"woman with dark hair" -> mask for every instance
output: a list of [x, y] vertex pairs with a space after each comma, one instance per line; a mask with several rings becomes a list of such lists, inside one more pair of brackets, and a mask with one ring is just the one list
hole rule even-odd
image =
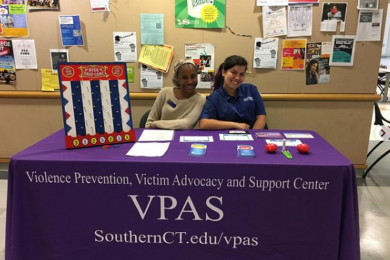
[[146, 124], [146, 128], [175, 129], [179, 129], [181, 130], [194, 128], [197, 123], [205, 102], [205, 97], [195, 90], [198, 84], [197, 75], [197, 67], [191, 58], [186, 60], [179, 60], [174, 67], [174, 74], [172, 80], [175, 87], [166, 87], [161, 90], [148, 116]]
[[314, 84], [318, 84], [319, 64], [317, 60], [311, 60], [308, 64], [306, 68], [306, 84], [309, 85]]
[[256, 86], [248, 83], [243, 83], [248, 64], [244, 57], [234, 55], [227, 58], [220, 66], [214, 80], [213, 89], [213, 93], [208, 96], [200, 118], [200, 129], [264, 129], [266, 122], [266, 113], [264, 104], [260, 94]]

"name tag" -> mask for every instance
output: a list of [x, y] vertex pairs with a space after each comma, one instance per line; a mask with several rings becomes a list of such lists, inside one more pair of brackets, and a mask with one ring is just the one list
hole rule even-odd
[[253, 98], [251, 97], [247, 97], [243, 99], [245, 102], [248, 101], [253, 101]]
[[176, 106], [176, 105], [172, 100], [168, 100], [167, 103], [173, 108], [177, 107]]

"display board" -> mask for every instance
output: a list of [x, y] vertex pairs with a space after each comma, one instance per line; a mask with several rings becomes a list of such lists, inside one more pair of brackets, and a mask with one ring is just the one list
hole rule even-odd
[[[184, 45], [190, 43], [212, 43], [215, 47], [215, 68], [228, 56], [234, 54], [245, 56], [250, 64], [246, 81], [257, 85], [262, 93], [374, 93], [376, 72], [380, 60], [381, 42], [358, 42], [356, 47], [354, 67], [332, 67], [330, 84], [305, 85], [305, 71], [284, 71], [280, 70], [282, 40], [288, 37], [280, 35], [279, 40], [278, 64], [276, 69], [254, 69], [252, 66], [254, 43], [256, 37], [263, 37], [262, 7], [256, 6], [256, 0], [248, 1], [230, 0], [226, 1], [226, 24], [231, 30], [225, 29], [203, 29], [175, 28], [175, 0], [158, 1], [154, 0], [141, 0], [126, 1], [112, 0], [110, 4], [110, 12], [91, 13], [90, 8], [90, 1], [68, 1], [62, 0], [60, 4], [60, 11], [28, 12], [28, 19], [30, 39], [34, 39], [37, 51], [38, 70], [18, 70], [16, 85], [0, 85], [0, 90], [6, 90], [41, 91], [41, 76], [40, 69], [51, 68], [49, 49], [62, 49], [58, 16], [79, 14], [81, 21], [84, 38], [84, 46], [65, 47], [69, 50], [69, 57], [71, 62], [115, 62], [113, 32], [136, 32], [137, 37], [138, 55], [141, 49], [140, 13], [164, 14], [164, 43], [174, 47], [174, 54], [173, 63], [184, 56]], [[323, 1], [313, 7], [312, 36], [298, 38], [306, 38], [308, 42], [331, 41], [332, 35], [338, 34], [347, 35], [356, 35], [358, 12], [357, 8], [358, 0], [348, 1], [348, 13], [346, 21], [345, 32], [340, 33], [338, 28], [337, 32], [320, 32], [322, 8]], [[131, 93], [154, 91], [141, 89], [140, 73], [141, 67], [137, 62], [127, 64], [135, 67], [135, 82], [129, 84]], [[173, 69], [163, 76], [163, 87], [172, 86], [171, 80]], [[380, 1], [380, 8], [384, 8], [384, 18], [386, 14], [387, 1]], [[245, 37], [234, 35], [231, 31], [239, 34], [249, 35], [252, 37]]]

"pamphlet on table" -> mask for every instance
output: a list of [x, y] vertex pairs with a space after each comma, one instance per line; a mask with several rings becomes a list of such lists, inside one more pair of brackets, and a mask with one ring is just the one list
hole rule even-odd
[[128, 156], [143, 157], [161, 157], [165, 154], [169, 147], [170, 143], [168, 142], [160, 143], [152, 142], [150, 143], [135, 143], [132, 147], [127, 153], [126, 155]]
[[251, 134], [224, 134], [220, 133], [219, 135], [220, 141], [252, 141], [254, 140]]
[[288, 138], [314, 138], [314, 136], [313, 136], [309, 133], [284, 133], [285, 137]]
[[296, 139], [287, 139], [289, 140], [283, 139], [267, 139], [265, 140], [267, 144], [269, 143], [273, 143], [277, 145], [278, 146], [283, 147], [283, 140], [287, 140], [285, 142], [285, 146], [295, 147], [296, 146], [303, 143], [300, 140]]
[[214, 142], [213, 136], [180, 136], [180, 142]]
[[206, 144], [192, 144], [190, 148], [190, 150], [189, 155], [192, 156], [204, 156], [206, 154], [207, 146]]
[[173, 139], [174, 134], [174, 130], [152, 130], [144, 129], [138, 141], [172, 141]]

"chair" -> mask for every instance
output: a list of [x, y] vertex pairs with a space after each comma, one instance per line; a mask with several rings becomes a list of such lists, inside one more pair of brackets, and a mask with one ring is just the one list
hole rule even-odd
[[385, 88], [386, 80], [386, 74], [384, 73], [379, 73], [378, 76], [377, 82], [377, 86], [380, 91], [380, 94], [382, 97], [383, 98]]
[[[390, 121], [384, 118], [381, 113], [380, 109], [377, 102], [374, 102], [374, 106], [375, 118], [374, 125], [384, 126], [383, 120], [384, 121], [390, 124]], [[390, 149], [385, 152], [376, 160], [375, 160], [365, 172], [363, 175], [363, 178], [366, 178], [367, 175], [372, 168], [382, 159], [388, 154], [390, 153]], [[373, 151], [377, 148], [383, 143], [386, 141], [381, 141], [371, 149], [367, 156], [367, 158], [371, 155]]]
[[151, 110], [147, 110], [149, 111], [146, 111], [142, 117], [141, 117], [139, 125], [139, 128], [145, 128], [146, 122], [148, 117]]

